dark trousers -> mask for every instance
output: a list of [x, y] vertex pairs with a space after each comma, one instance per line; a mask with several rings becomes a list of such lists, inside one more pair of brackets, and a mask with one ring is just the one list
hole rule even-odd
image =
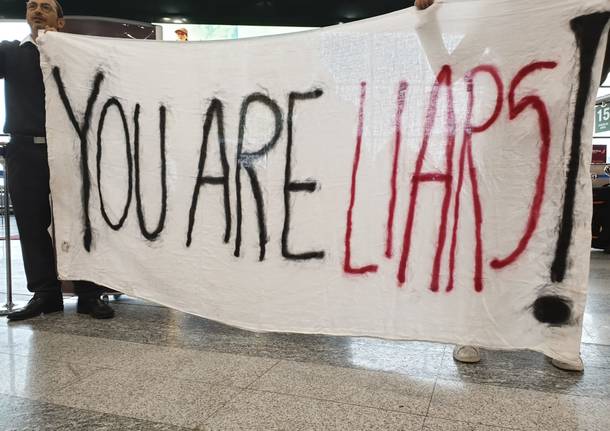
[[[57, 276], [54, 249], [52, 239], [48, 229], [51, 225], [51, 216], [49, 174], [46, 145], [35, 144], [28, 138], [15, 138], [8, 144], [6, 157], [9, 187], [9, 191], [19, 232], [28, 290], [35, 293], [55, 293], [60, 294], [61, 290]], [[75, 293], [80, 296], [99, 296], [104, 289], [94, 284], [84, 281], [76, 281], [75, 286]]]

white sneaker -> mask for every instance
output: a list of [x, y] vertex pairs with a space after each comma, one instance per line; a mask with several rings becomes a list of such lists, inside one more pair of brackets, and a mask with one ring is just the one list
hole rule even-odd
[[476, 363], [481, 360], [480, 351], [478, 347], [467, 345], [456, 345], [453, 351], [453, 357], [456, 361], [464, 363]]
[[552, 365], [561, 370], [567, 371], [580, 372], [584, 371], [584, 364], [580, 356], [576, 362], [567, 362], [561, 361], [557, 359], [552, 359]]

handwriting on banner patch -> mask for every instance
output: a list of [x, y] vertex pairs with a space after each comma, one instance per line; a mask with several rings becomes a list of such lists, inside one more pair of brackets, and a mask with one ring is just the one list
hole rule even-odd
[[[444, 290], [453, 291], [460, 210], [460, 197], [466, 176], [471, 184], [475, 228], [473, 284], [475, 291], [483, 292], [483, 260], [485, 247], [482, 237], [484, 218], [472, 148], [472, 137], [486, 132], [498, 119], [507, 101], [509, 119], [514, 120], [524, 115], [535, 115], [538, 121], [541, 146], [535, 188], [526, 224], [512, 251], [506, 255], [492, 259], [490, 266], [497, 270], [515, 263], [524, 253], [537, 227], [544, 198], [551, 140], [549, 115], [546, 104], [538, 95], [531, 93], [516, 101], [516, 95], [524, 78], [556, 68], [557, 62], [546, 61], [527, 64], [509, 82], [508, 95], [498, 69], [492, 65], [481, 65], [467, 72], [464, 78], [467, 90], [466, 118], [457, 163], [454, 159], [457, 125], [454, 111], [453, 88], [454, 77], [451, 66], [444, 66], [438, 74], [430, 94], [425, 120], [423, 136], [410, 182], [409, 200], [404, 228], [396, 228], [397, 178], [401, 158], [402, 122], [409, 85], [406, 81], [398, 82], [397, 90], [395, 126], [385, 244], [385, 258], [394, 259], [394, 243], [401, 240], [396, 277], [399, 286], [405, 285], [409, 269], [409, 259], [412, 249], [414, 221], [423, 184], [438, 183], [443, 186], [435, 255], [432, 269], [430, 290], [441, 291], [440, 276], [443, 254], [448, 250], [449, 278]], [[191, 246], [201, 190], [208, 185], [222, 187], [225, 224], [223, 241], [228, 244], [233, 236], [231, 198], [231, 186], [236, 188], [236, 217], [234, 256], [240, 257], [242, 242], [244, 177], [248, 177], [249, 189], [255, 203], [259, 242], [259, 261], [266, 258], [268, 236], [265, 200], [254, 162], [266, 156], [275, 149], [286, 125], [287, 145], [283, 190], [284, 218], [281, 242], [282, 257], [289, 260], [304, 261], [325, 258], [325, 250], [295, 252], [290, 248], [291, 200], [294, 193], [313, 193], [320, 188], [316, 180], [299, 182], [292, 179], [295, 106], [300, 103], [313, 103], [324, 96], [323, 89], [317, 88], [307, 92], [290, 92], [288, 100], [287, 118], [278, 102], [261, 92], [248, 95], [241, 104], [234, 180], [230, 178], [230, 166], [226, 151], [224, 102], [216, 97], [210, 101], [204, 116], [203, 137], [188, 220], [185, 246]], [[113, 230], [121, 230], [128, 215], [134, 191], [140, 232], [149, 242], [158, 239], [164, 229], [167, 211], [166, 132], [166, 106], [159, 106], [159, 126], [161, 166], [161, 210], [154, 230], [148, 229], [143, 210], [140, 165], [140, 105], [136, 104], [133, 114], [134, 136], [130, 136], [127, 115], [119, 99], [112, 96], [104, 103], [97, 126], [97, 182], [102, 217]], [[122, 213], [118, 221], [111, 221], [105, 209], [101, 186], [102, 137], [106, 116], [111, 108], [119, 113], [124, 133], [128, 176], [128, 192]], [[87, 252], [91, 250], [92, 242], [90, 210], [91, 184], [88, 155], [88, 133], [92, 126], [92, 115], [105, 77], [103, 72], [96, 73], [83, 117], [78, 119], [66, 91], [59, 68], [53, 68], [53, 76], [67, 114], [80, 140], [83, 218], [83, 244]], [[355, 233], [353, 223], [358, 195], [358, 174], [365, 121], [365, 107], [367, 96], [367, 83], [363, 81], [360, 85], [360, 105], [357, 120], [357, 131], [345, 226], [343, 270], [346, 275], [362, 275], [378, 272], [378, 264], [354, 266], [352, 256], [352, 237]], [[244, 144], [249, 110], [254, 103], [272, 113], [274, 126], [272, 136], [266, 144], [256, 151], [245, 151]], [[475, 89], [479, 75], [489, 75], [496, 87], [496, 100], [492, 114], [481, 124], [473, 124], [473, 111], [476, 104]], [[430, 137], [435, 128], [436, 114], [444, 105], [446, 117], [444, 123], [444, 170], [424, 172], [424, 162], [430, 149]], [[205, 175], [209, 141], [215, 122], [222, 174], [215, 176]], [[452, 201], [455, 209], [449, 213]]]

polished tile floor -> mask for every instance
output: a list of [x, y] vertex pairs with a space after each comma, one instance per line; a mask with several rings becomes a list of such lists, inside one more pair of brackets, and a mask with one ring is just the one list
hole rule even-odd
[[[75, 299], [67, 299], [65, 312], [9, 325], [5, 318], [0, 319], [0, 430], [288, 430], [455, 430], [459, 431], [526, 430], [610, 430], [610, 255], [593, 251], [589, 297], [583, 337], [582, 355], [587, 368], [584, 373], [566, 373], [553, 368], [543, 355], [529, 352], [484, 352], [480, 365], [456, 365], [451, 356], [452, 346], [417, 342], [398, 342], [359, 338], [251, 333], [130, 298], [113, 302], [118, 315], [111, 321], [97, 321], [75, 313]], [[17, 242], [14, 246], [16, 298], [27, 301]], [[5, 263], [0, 261], [2, 281]]]

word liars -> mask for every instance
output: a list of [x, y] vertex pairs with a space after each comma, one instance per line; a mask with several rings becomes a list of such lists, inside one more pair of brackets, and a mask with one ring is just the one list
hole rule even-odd
[[[453, 74], [451, 66], [445, 65], [437, 76], [430, 94], [425, 120], [423, 138], [416, 158], [415, 169], [410, 178], [410, 193], [396, 278], [399, 286], [403, 286], [407, 279], [409, 258], [413, 247], [413, 231], [421, 185], [425, 183], [442, 183], [445, 192], [441, 194], [441, 208], [438, 235], [432, 272], [430, 289], [435, 292], [440, 291], [440, 276], [442, 256], [449, 241], [449, 277], [445, 288], [447, 292], [454, 290], [456, 254], [460, 213], [460, 198], [465, 176], [469, 177], [473, 202], [475, 230], [473, 284], [476, 292], [483, 292], [483, 249], [482, 228], [484, 220], [477, 173], [472, 152], [473, 135], [485, 133], [498, 119], [507, 100], [510, 121], [530, 112], [537, 116], [541, 143], [539, 157], [538, 173], [535, 182], [535, 192], [530, 207], [529, 215], [521, 237], [517, 241], [514, 249], [504, 257], [491, 259], [490, 266], [495, 270], [499, 270], [517, 262], [526, 249], [537, 227], [544, 198], [551, 142], [551, 126], [547, 106], [539, 96], [530, 93], [517, 101], [515, 96], [523, 80], [531, 75], [553, 69], [558, 65], [555, 61], [529, 63], [519, 71], [510, 82], [507, 95], [498, 69], [492, 65], [480, 65], [467, 72], [464, 77], [467, 89], [466, 117], [463, 126], [463, 137], [456, 168], [454, 157], [457, 127], [453, 95]], [[361, 86], [357, 141], [353, 162], [349, 207], [346, 218], [345, 247], [343, 269], [346, 274], [361, 275], [378, 272], [378, 264], [371, 264], [355, 267], [352, 263], [352, 223], [357, 191], [357, 183], [363, 132], [367, 83], [362, 81]], [[404, 81], [399, 83], [396, 107], [395, 136], [388, 208], [385, 258], [393, 259], [394, 222], [397, 198], [397, 178], [402, 140], [402, 118], [409, 84]], [[496, 85], [495, 105], [491, 116], [480, 124], [473, 124], [475, 101], [475, 84], [479, 75], [488, 75]], [[445, 170], [424, 172], [424, 162], [429, 152], [438, 152], [439, 148], [430, 148], [430, 137], [435, 127], [435, 119], [441, 103], [445, 104], [445, 139], [444, 152]], [[453, 199], [454, 205], [452, 231], [448, 230], [450, 214], [449, 209]], [[446, 89], [444, 103], [440, 100], [439, 93], [442, 88]]]

